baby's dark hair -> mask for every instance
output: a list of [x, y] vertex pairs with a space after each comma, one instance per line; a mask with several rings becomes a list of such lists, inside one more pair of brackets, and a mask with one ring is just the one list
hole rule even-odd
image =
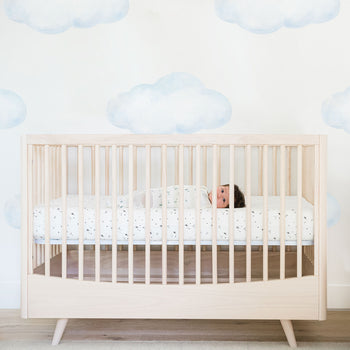
[[[245, 199], [244, 195], [237, 185], [234, 185], [234, 207], [237, 208], [241, 208], [245, 207]], [[229, 187], [229, 184], [225, 184], [224, 187]], [[225, 207], [228, 208], [229, 208], [229, 204]]]

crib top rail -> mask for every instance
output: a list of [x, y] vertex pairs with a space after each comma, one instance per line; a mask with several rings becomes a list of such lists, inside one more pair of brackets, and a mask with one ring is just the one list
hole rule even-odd
[[160, 146], [164, 144], [171, 146], [184, 145], [188, 146], [203, 145], [207, 146], [214, 145], [228, 145], [232, 144], [237, 145], [284, 145], [288, 146], [303, 145], [314, 145], [320, 143], [320, 139], [324, 135], [300, 135], [256, 134], [245, 134], [241, 135], [227, 134], [218, 134], [170, 135], [158, 134], [156, 135], [144, 134], [70, 134], [43, 134], [39, 135], [27, 135], [23, 136], [23, 140], [26, 144], [35, 145], [73, 145], [92, 146], [98, 144], [102, 146], [119, 145], [130, 145], [141, 146], [147, 144], [154, 146]]

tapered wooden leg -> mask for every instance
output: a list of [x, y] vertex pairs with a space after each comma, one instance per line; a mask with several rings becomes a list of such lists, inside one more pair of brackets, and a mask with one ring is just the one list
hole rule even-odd
[[57, 322], [53, 338], [52, 343], [52, 345], [58, 345], [62, 337], [64, 331], [66, 327], [68, 320], [69, 319], [58, 319]]
[[297, 346], [297, 345], [294, 333], [292, 322], [291, 320], [280, 320], [282, 326], [286, 336], [288, 342], [291, 348], [296, 348]]

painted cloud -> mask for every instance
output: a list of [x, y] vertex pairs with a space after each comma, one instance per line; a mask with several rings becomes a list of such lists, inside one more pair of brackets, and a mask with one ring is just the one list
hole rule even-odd
[[328, 194], [327, 195], [327, 225], [328, 227], [333, 226], [339, 221], [341, 212], [339, 203], [338, 202], [332, 195]]
[[5, 0], [4, 3], [6, 13], [9, 18], [17, 22], [23, 23], [40, 32], [48, 34], [55, 34], [63, 32], [67, 30], [71, 27], [78, 27], [82, 28], [91, 27], [101, 23], [109, 23], [117, 21], [123, 18], [128, 13], [129, 4], [128, 0], [36, 0]]
[[325, 123], [332, 127], [340, 129], [344, 129], [346, 132], [350, 133], [350, 87], [343, 92], [337, 93], [330, 97], [323, 103], [322, 110], [323, 119]]
[[21, 209], [21, 204], [20, 195], [15, 195], [14, 197], [10, 199], [5, 203], [4, 212], [4, 213], [6, 220], [11, 227], [18, 229], [21, 227], [21, 212], [20, 207]]
[[26, 107], [21, 97], [17, 95], [17, 94], [13, 92], [8, 90], [0, 89], [0, 129], [5, 129], [14, 127], [18, 125], [23, 122], [26, 116]]
[[124, 128], [136, 133], [191, 133], [203, 129], [208, 129], [217, 128], [228, 122], [231, 116], [231, 106], [227, 98], [220, 93], [216, 91], [208, 89], [195, 77], [186, 73], [173, 73], [163, 77], [152, 85], [144, 84], [136, 86], [128, 92], [122, 93], [111, 99], [108, 104], [107, 113], [109, 121], [114, 125], [120, 128]]
[[314, 23], [319, 23], [331, 20], [338, 14], [340, 5], [340, 0], [215, 0], [215, 6], [218, 17], [225, 21], [236, 24], [249, 31], [259, 34], [265, 34], [273, 32], [283, 27], [293, 27], [293, 28], [305, 26]]

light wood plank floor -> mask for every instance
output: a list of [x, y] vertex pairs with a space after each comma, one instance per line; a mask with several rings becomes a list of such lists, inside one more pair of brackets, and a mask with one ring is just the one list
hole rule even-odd
[[[210, 341], [286, 341], [282, 328], [279, 321], [215, 320], [138, 320], [74, 319], [69, 321], [63, 337], [64, 341], [109, 341], [113, 340], [124, 341], [136, 340], [147, 341], [157, 340]], [[350, 310], [345, 311], [329, 311], [327, 320], [322, 322], [314, 321], [293, 321], [294, 329], [297, 341], [328, 342], [349, 342], [350, 349]], [[0, 312], [0, 340], [5, 341], [13, 340], [22, 341], [36, 341], [51, 342], [55, 326], [56, 320], [52, 319], [21, 319], [19, 310], [2, 310]]]

